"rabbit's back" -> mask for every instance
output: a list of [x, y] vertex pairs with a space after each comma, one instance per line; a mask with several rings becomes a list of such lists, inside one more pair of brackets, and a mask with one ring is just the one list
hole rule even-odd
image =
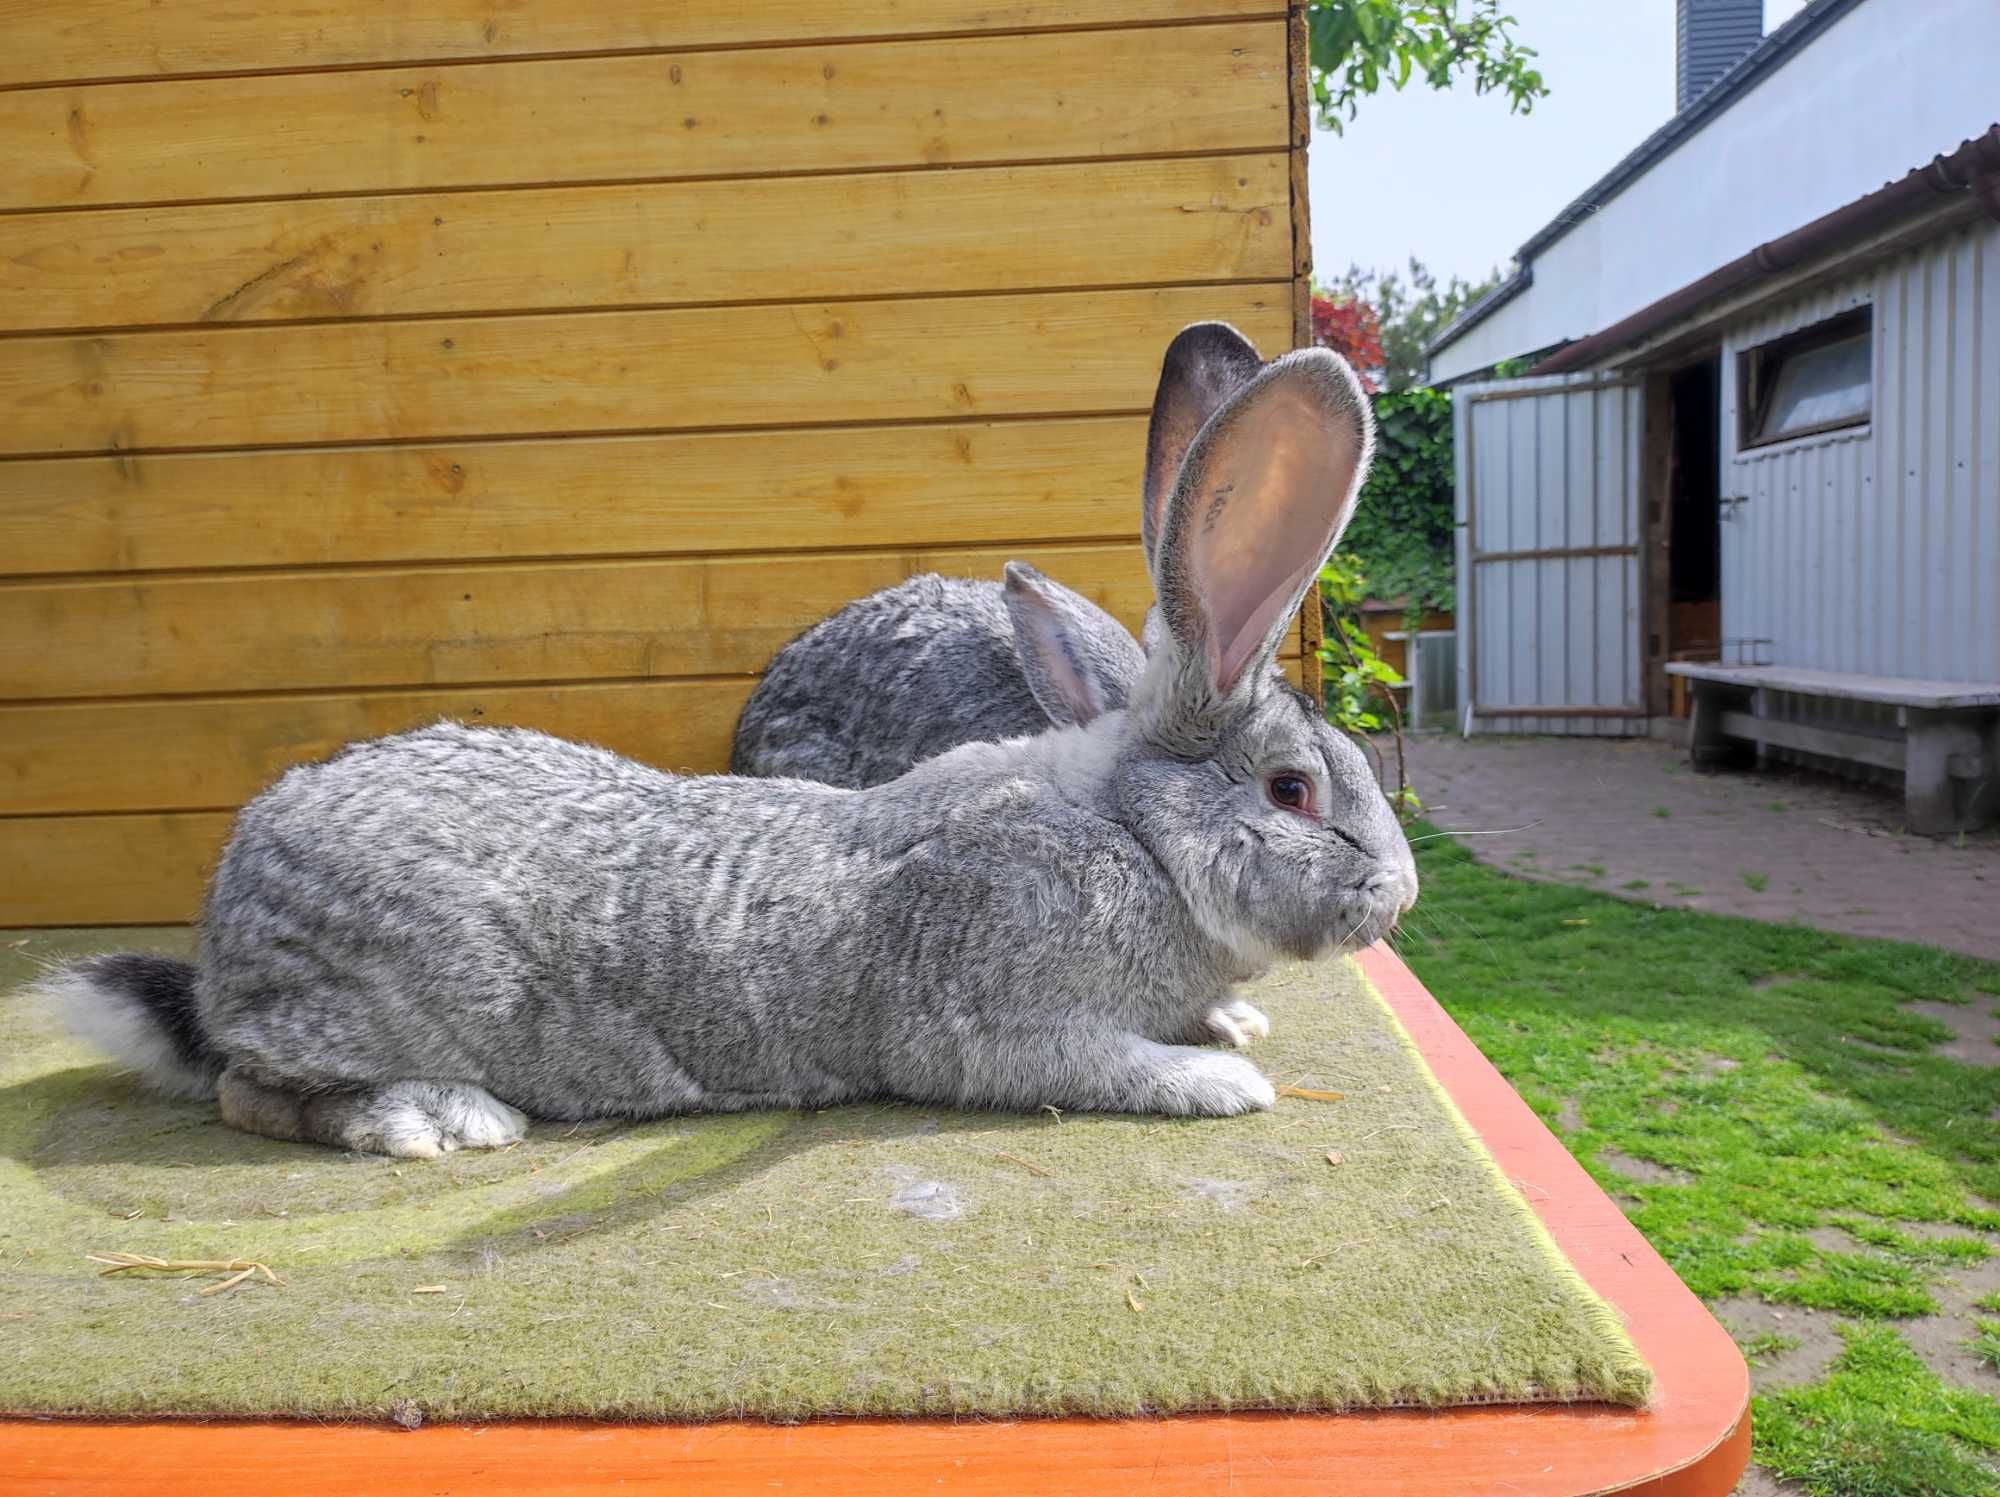
[[[294, 769], [243, 811], [210, 889], [197, 998], [204, 1025], [233, 1060], [277, 1081], [313, 1086], [434, 1075], [475, 1081], [546, 1117], [648, 1113], [754, 1080], [824, 1096], [825, 1083], [771, 1058], [787, 1051], [768, 1031], [791, 1022], [760, 1006], [754, 926], [780, 924], [806, 941], [837, 942], [839, 906], [818, 898], [786, 903], [812, 876], [837, 885], [853, 865], [815, 809], [841, 792], [790, 784], [781, 802], [730, 793], [735, 780], [674, 778], [598, 749], [529, 731], [444, 725], [353, 746], [328, 762]], [[708, 996], [735, 979], [741, 1002], [716, 1005]], [[732, 972], [714, 972], [714, 949], [737, 952]]]
[[1042, 731], [1049, 724], [1016, 659], [1013, 627], [998, 584], [926, 574], [847, 605], [782, 648], [753, 692], [736, 727], [731, 773], [767, 777], [797, 777], [854, 789], [898, 778], [914, 764], [965, 743], [998, 740]]

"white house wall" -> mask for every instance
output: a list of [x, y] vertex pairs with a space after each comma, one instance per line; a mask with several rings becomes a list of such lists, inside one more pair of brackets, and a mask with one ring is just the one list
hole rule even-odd
[[[1774, 663], [1857, 673], [1986, 682], [2000, 681], [2000, 226], [1981, 221], [1859, 275], [1740, 323], [1726, 335], [1722, 371], [1722, 493], [1747, 497], [1723, 535], [1722, 631], [1728, 640], [1761, 640], [1760, 657]], [[1869, 426], [1738, 452], [1737, 361], [1745, 350], [1864, 304], [1873, 307], [1874, 407]]]
[[2000, 0], [1865, 0], [1795, 53], [1625, 188], [1534, 257], [1532, 285], [1432, 358], [1431, 378], [1445, 381], [1606, 327], [1753, 249], [1878, 188], [2000, 120]]

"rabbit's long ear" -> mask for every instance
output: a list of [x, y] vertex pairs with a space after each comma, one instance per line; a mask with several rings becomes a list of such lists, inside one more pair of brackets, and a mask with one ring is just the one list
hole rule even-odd
[[1175, 337], [1165, 354], [1150, 419], [1142, 505], [1142, 539], [1149, 568], [1154, 567], [1168, 504], [1185, 455], [1199, 430], [1222, 405], [1263, 367], [1255, 348], [1234, 327], [1218, 322], [1191, 324]]
[[1124, 706], [1144, 667], [1144, 657], [1130, 633], [1102, 608], [1019, 561], [1009, 561], [1004, 570], [1004, 596], [1015, 632], [1016, 652], [1031, 690], [1049, 719], [1059, 726], [1083, 726], [1104, 712]]
[[1182, 708], [1204, 713], [1218, 708], [1251, 668], [1262, 669], [1349, 519], [1372, 454], [1373, 426], [1369, 404], [1348, 365], [1325, 349], [1307, 349], [1276, 360], [1241, 390], [1204, 426], [1187, 453], [1169, 509], [1156, 574], [1160, 609], [1179, 656], [1176, 690]]

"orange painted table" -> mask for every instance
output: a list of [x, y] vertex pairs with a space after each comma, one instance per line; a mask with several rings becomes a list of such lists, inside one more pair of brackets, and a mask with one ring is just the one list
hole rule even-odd
[[1550, 1497], [1625, 1491], [1650, 1497], [1724, 1497], [1748, 1460], [1748, 1372], [1733, 1342], [1400, 962], [1378, 947], [1361, 960], [1445, 1087], [1592, 1287], [1620, 1309], [1656, 1376], [1656, 1405], [1649, 1411], [1547, 1405], [1325, 1415], [1215, 1415], [1153, 1420], [1050, 1420], [1010, 1422], [826, 1421], [787, 1427], [741, 1422], [700, 1425], [614, 1425], [551, 1421], [429, 1426], [413, 1432], [378, 1426], [239, 1421], [169, 1422], [0, 1421], [0, 1492], [122, 1493], [143, 1490], [158, 1497], [309, 1497], [353, 1493], [599, 1493], [617, 1489], [743, 1494], [968, 1492], [1130, 1494], [1406, 1494], [1410, 1497]]

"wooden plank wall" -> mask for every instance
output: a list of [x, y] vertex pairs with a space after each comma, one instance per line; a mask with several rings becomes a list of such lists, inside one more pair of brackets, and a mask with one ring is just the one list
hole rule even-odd
[[1135, 539], [1145, 414], [1163, 346], [1188, 321], [1226, 318], [1271, 352], [1296, 342], [1306, 305], [1302, 19], [1279, 0], [854, 0], [688, 0], [248, 6], [215, 0], [0, 0], [0, 804], [0, 925], [187, 920], [235, 808], [287, 765], [440, 716], [532, 724], [679, 769], [718, 770], [754, 675], [787, 638], [849, 599], [924, 569], [993, 577], [1009, 556], [1029, 558], [1136, 625], [1150, 597]]

